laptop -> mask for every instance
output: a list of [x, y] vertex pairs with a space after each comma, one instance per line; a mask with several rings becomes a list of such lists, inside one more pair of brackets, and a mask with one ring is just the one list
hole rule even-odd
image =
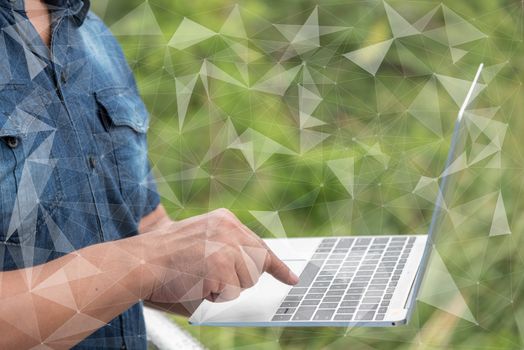
[[[388, 327], [406, 324], [411, 317], [419, 290], [428, 264], [443, 203], [442, 195], [437, 197], [427, 235], [364, 236], [270, 239], [264, 241], [301, 279], [295, 287], [286, 285], [264, 273], [256, 285], [242, 292], [237, 299], [222, 303], [203, 301], [189, 319], [191, 325], [209, 326], [260, 327], [317, 327], [321, 326], [338, 327]], [[481, 63], [457, 116], [444, 170], [452, 163], [460, 133], [463, 115], [469, 103], [483, 67]], [[442, 175], [439, 185], [440, 193], [445, 193], [449, 175]]]

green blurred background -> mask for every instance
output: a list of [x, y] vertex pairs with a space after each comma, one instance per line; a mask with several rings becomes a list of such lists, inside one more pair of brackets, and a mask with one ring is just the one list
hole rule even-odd
[[[524, 347], [523, 268], [521, 246], [523, 171], [522, 135], [524, 51], [524, 2], [507, 0], [445, 1], [369, 1], [178, 1], [168, 0], [130, 1], [93, 0], [92, 8], [118, 36], [152, 118], [149, 134], [150, 155], [164, 204], [176, 220], [224, 206], [234, 211], [246, 224], [263, 237], [403, 234], [426, 233], [437, 191], [433, 185], [420, 189], [423, 180], [438, 177], [442, 171], [458, 106], [449, 89], [462, 88], [433, 74], [471, 81], [480, 61], [490, 68], [481, 81], [487, 85], [472, 107], [488, 127], [479, 131], [470, 122], [462, 150], [470, 160], [484, 151], [480, 161], [467, 162], [447, 199], [449, 217], [440, 228], [437, 249], [453, 282], [429, 283], [409, 325], [393, 329], [275, 328], [213, 328], [188, 326], [185, 319], [173, 318], [210, 349], [519, 349]], [[385, 7], [390, 5], [410, 23], [416, 23], [436, 7], [422, 34], [396, 38], [374, 76], [342, 55], [394, 37]], [[247, 35], [246, 39], [217, 35], [181, 50], [168, 44], [185, 17], [217, 33], [235, 8], [240, 13]], [[320, 26], [347, 27], [321, 37], [317, 49], [299, 47], [300, 55], [286, 55], [290, 44], [273, 24], [303, 25], [316, 10]], [[283, 70], [299, 69], [283, 95], [248, 89], [277, 65]], [[302, 85], [322, 98], [311, 114], [323, 124], [300, 129], [299, 92]], [[431, 80], [438, 98], [427, 101], [427, 112], [437, 118], [430, 127], [412, 115], [413, 102]], [[353, 158], [352, 194], [331, 169], [330, 160]], [[211, 77], [205, 81], [198, 74], [205, 59], [244, 86]], [[486, 35], [474, 40], [456, 19], [446, 19], [448, 9]], [[180, 116], [180, 96], [190, 99], [182, 124]], [[436, 289], [456, 286], [457, 290], [435, 299]], [[198, 76], [190, 94], [183, 95], [183, 84]], [[499, 150], [485, 151], [496, 137], [503, 141]], [[475, 322], [464, 316], [468, 307]]]

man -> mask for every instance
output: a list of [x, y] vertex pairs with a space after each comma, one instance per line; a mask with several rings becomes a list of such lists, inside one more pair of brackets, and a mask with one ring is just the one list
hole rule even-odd
[[46, 348], [146, 349], [146, 342], [141, 301], [170, 311], [185, 313], [204, 299], [222, 301], [236, 298], [243, 289], [252, 286], [266, 270], [283, 283], [294, 284], [299, 280], [264, 244], [260, 239], [225, 209], [177, 222], [170, 220], [159, 201], [150, 172], [146, 148], [147, 112], [137, 92], [134, 80], [116, 41], [100, 20], [88, 10], [89, 0], [0, 0], [0, 161], [0, 267], [0, 349]]

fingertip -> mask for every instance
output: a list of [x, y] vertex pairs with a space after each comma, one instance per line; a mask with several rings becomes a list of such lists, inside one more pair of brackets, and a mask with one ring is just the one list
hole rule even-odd
[[288, 277], [289, 284], [294, 285], [298, 284], [299, 282], [299, 277], [294, 273], [290, 270], [289, 273], [289, 279]]
[[299, 277], [294, 273], [291, 270], [286, 264], [270, 251], [269, 258], [270, 258], [268, 267], [266, 271], [275, 277], [275, 278], [283, 283], [290, 285], [296, 285], [299, 281]]

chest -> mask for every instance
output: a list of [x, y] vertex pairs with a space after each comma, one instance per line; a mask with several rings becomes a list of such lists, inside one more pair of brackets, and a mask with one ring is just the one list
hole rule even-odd
[[99, 241], [115, 239], [133, 229], [141, 216], [142, 203], [146, 200], [147, 188], [143, 186], [148, 173], [146, 137], [148, 114], [135, 88], [133, 77], [115, 40], [98, 20], [89, 17], [80, 28], [64, 18], [55, 24], [50, 49], [45, 47], [26, 17], [13, 22], [3, 18], [0, 46], [1, 63], [0, 78], [0, 240], [6, 244], [36, 246], [47, 249], [54, 248], [57, 240], [62, 242], [65, 250], [72, 250]]

